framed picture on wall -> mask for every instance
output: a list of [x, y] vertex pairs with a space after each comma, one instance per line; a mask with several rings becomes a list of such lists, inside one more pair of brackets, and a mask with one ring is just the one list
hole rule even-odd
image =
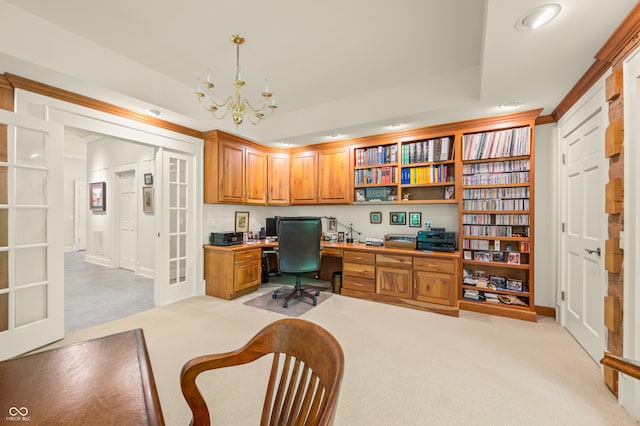
[[406, 212], [390, 212], [390, 224], [393, 225], [406, 225]]
[[249, 212], [235, 212], [235, 232], [248, 232], [249, 228]]
[[149, 186], [145, 186], [144, 185], [142, 195], [143, 193], [143, 212], [146, 213], [153, 213], [153, 187]]
[[89, 190], [90, 191], [89, 195], [90, 211], [106, 211], [106, 198], [105, 200], [106, 192], [106, 182], [97, 182], [95, 183], [90, 183]]
[[380, 212], [370, 212], [370, 223], [374, 224], [378, 224], [382, 223], [382, 213]]
[[409, 227], [421, 227], [421, 212], [410, 212], [409, 215]]
[[153, 183], [153, 175], [150, 173], [145, 173], [144, 176], [144, 184], [147, 185], [152, 185]]

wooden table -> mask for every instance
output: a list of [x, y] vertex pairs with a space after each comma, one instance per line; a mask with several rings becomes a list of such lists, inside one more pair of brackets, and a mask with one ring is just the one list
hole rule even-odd
[[59, 425], [163, 425], [164, 422], [142, 329], [137, 329], [0, 362], [0, 419], [6, 419], [7, 423], [16, 424]]

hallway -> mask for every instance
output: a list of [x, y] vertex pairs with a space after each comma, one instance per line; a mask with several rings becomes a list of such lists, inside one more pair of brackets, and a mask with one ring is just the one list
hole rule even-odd
[[114, 320], [126, 317], [153, 308], [153, 280], [134, 275], [133, 272], [121, 269], [113, 269], [85, 262], [84, 257], [86, 252], [65, 252], [65, 335], [70, 333]]

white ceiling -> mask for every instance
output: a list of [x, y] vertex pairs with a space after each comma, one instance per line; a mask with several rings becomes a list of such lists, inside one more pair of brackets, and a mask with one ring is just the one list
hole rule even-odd
[[[157, 1], [145, 0], [0, 0], [0, 72], [10, 72], [137, 110], [148, 107], [164, 111], [161, 118], [200, 130], [222, 129], [268, 144], [287, 142], [300, 145], [327, 141], [329, 133], [341, 133], [346, 138], [389, 132], [388, 123], [404, 122], [408, 128], [506, 113], [496, 107], [506, 102], [519, 102], [519, 110], [544, 108], [543, 115], [550, 114], [593, 62], [592, 58], [637, 2], [629, 0], [552, 0], [563, 8], [556, 20], [535, 32], [517, 32], [513, 25], [522, 14], [546, 1], [532, 0], [327, 0], [320, 2], [293, 0], [228, 2], [208, 0]], [[246, 36], [240, 59], [244, 81], [243, 95], [256, 102], [267, 77], [280, 107], [275, 115], [257, 127], [246, 122], [236, 129], [230, 118], [215, 120], [198, 105], [192, 91], [209, 67], [220, 98], [231, 95], [235, 66], [235, 47], [229, 39], [234, 32]]]

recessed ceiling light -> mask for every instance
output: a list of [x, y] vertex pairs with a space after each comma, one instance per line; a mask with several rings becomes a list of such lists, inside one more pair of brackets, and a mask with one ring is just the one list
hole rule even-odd
[[387, 128], [394, 129], [400, 128], [406, 126], [406, 124], [402, 122], [396, 122], [394, 123], [389, 123], [387, 126]]
[[295, 146], [294, 144], [286, 142], [277, 142], [276, 145], [278, 145], [282, 147], [291, 147]]
[[522, 16], [516, 21], [515, 26], [516, 30], [533, 30], [539, 28], [553, 20], [560, 12], [561, 8], [558, 4], [552, 3], [543, 5], [531, 10]]
[[499, 106], [500, 109], [514, 109], [520, 106], [520, 103], [513, 101], [509, 102], [507, 102], [500, 105]]
[[328, 135], [328, 137], [334, 139], [343, 137], [344, 135], [340, 133], [332, 133]]
[[145, 108], [144, 110], [148, 115], [152, 115], [153, 116], [158, 117], [163, 114], [162, 113], [162, 112], [156, 109]]

